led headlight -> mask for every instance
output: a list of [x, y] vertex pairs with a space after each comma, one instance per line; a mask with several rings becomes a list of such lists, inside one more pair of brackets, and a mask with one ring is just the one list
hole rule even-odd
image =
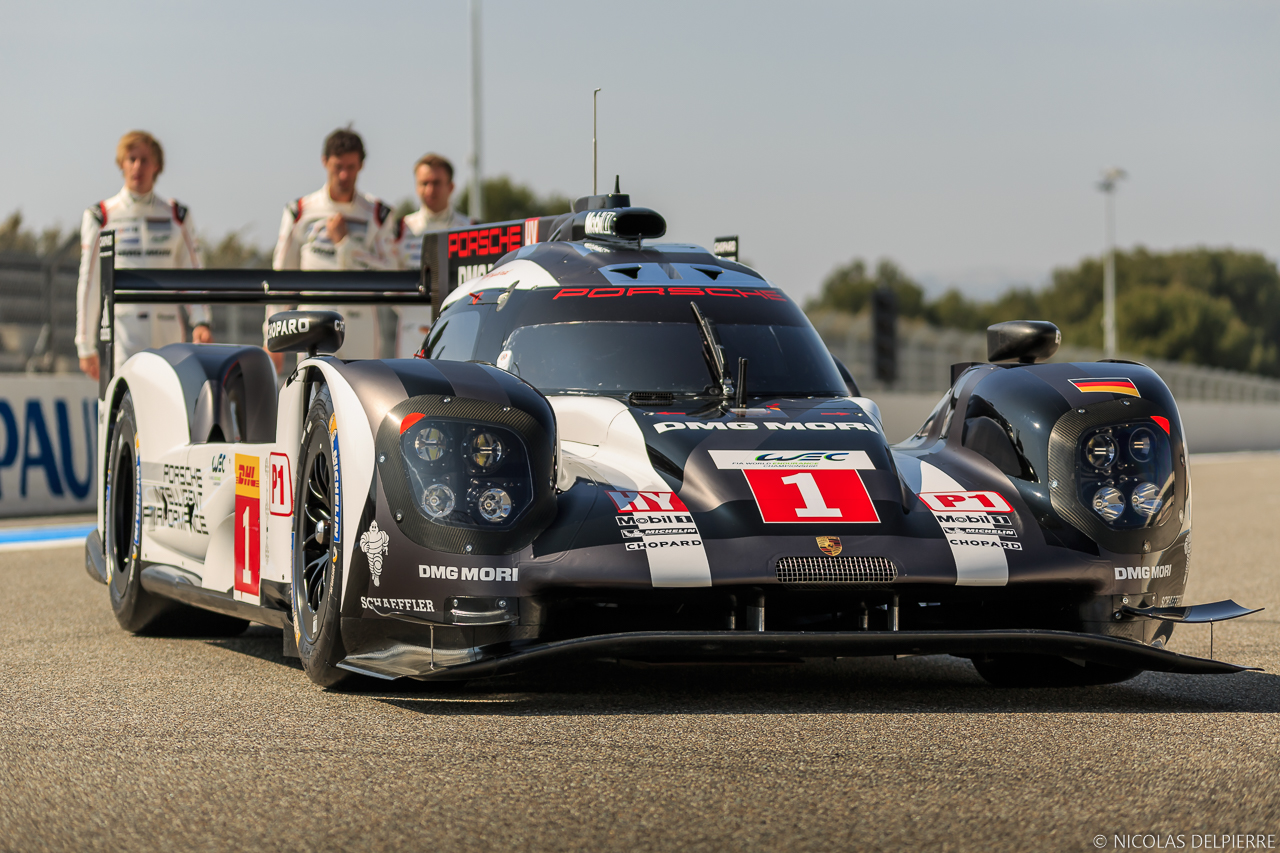
[[487, 521], [496, 523], [504, 520], [510, 515], [512, 508], [512, 499], [508, 492], [500, 488], [491, 488], [482, 493], [477, 500], [477, 509], [481, 516]]
[[424, 511], [429, 517], [437, 519], [444, 517], [454, 510], [455, 502], [453, 490], [446, 485], [440, 483], [436, 483], [427, 487], [423, 493], [421, 500], [421, 504]]
[[1133, 490], [1130, 501], [1134, 509], [1141, 515], [1145, 517], [1150, 517], [1156, 514], [1161, 508], [1164, 502], [1160, 494], [1159, 488], [1150, 482], [1140, 482]]
[[506, 426], [441, 418], [429, 418], [412, 413], [401, 421], [400, 460], [409, 495], [417, 506], [417, 515], [437, 524], [483, 530], [504, 530], [518, 523], [534, 496], [527, 451], [518, 433]]
[[1129, 442], [1130, 453], [1137, 462], [1146, 462], [1151, 459], [1155, 446], [1155, 437], [1151, 430], [1144, 428], [1138, 428], [1131, 434]]
[[496, 468], [501, 462], [505, 454], [505, 449], [503, 441], [489, 431], [481, 431], [472, 435], [468, 441], [468, 453], [471, 461], [482, 470], [490, 471]]
[[414, 448], [418, 456], [425, 461], [434, 462], [440, 459], [445, 453], [447, 448], [445, 436], [441, 430], [431, 426], [425, 426], [418, 430], [414, 438]]
[[1109, 435], [1105, 433], [1098, 433], [1086, 442], [1085, 453], [1086, 458], [1092, 466], [1100, 470], [1104, 470], [1110, 467], [1115, 460], [1118, 450], [1115, 440]]
[[1104, 486], [1095, 493], [1092, 502], [1093, 509], [1105, 520], [1110, 522], [1119, 518], [1125, 512], [1125, 499], [1119, 490], [1111, 486]]
[[1155, 427], [1146, 419], [1102, 425], [1080, 435], [1077, 453], [1076, 474], [1078, 500], [1113, 530], [1133, 530], [1162, 525], [1167, 519], [1167, 512], [1175, 494], [1173, 451], [1169, 433]]

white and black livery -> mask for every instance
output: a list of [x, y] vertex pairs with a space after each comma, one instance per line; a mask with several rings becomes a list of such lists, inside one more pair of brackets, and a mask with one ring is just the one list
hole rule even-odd
[[[665, 234], [664, 218], [617, 193], [580, 199], [571, 214], [425, 235], [420, 273], [114, 270], [104, 242], [104, 301], [430, 302], [436, 319], [417, 359], [344, 361], [325, 354], [341, 346], [341, 316], [332, 312], [292, 312], [271, 317], [269, 347], [303, 353], [280, 389], [267, 355], [256, 347], [174, 345], [136, 355], [114, 376], [104, 367], [100, 412], [99, 531], [87, 540], [87, 570], [108, 585], [115, 614], [126, 630], [238, 631], [250, 620], [284, 628], [285, 646], [317, 684], [333, 686], [355, 673], [381, 678], [465, 679], [575, 659], [787, 661], [830, 656], [945, 654], [967, 657], [994, 684], [1081, 684], [1120, 681], [1141, 672], [1230, 673], [1245, 667], [1174, 653], [1165, 647], [1176, 622], [1210, 622], [1251, 613], [1232, 602], [1188, 606], [1192, 505], [1183, 428], [1171, 392], [1151, 369], [1132, 362], [1038, 363], [1058, 349], [1058, 329], [1039, 321], [1004, 323], [990, 330], [991, 362], [953, 367], [953, 385], [915, 436], [890, 447], [878, 415], [785, 292], [747, 266], [690, 244], [652, 242]], [[102, 346], [112, 345], [108, 304]]]

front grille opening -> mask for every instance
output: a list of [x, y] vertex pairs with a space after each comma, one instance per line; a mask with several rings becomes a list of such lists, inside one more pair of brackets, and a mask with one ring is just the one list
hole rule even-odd
[[887, 557], [833, 556], [779, 557], [775, 567], [776, 577], [779, 582], [787, 584], [830, 585], [867, 584], [885, 584], [895, 582], [897, 575], [897, 568]]

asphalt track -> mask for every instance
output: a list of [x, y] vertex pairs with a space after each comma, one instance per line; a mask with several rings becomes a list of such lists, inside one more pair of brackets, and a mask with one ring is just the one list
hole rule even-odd
[[[279, 633], [258, 626], [234, 640], [136, 638], [117, 629], [103, 588], [86, 577], [77, 549], [0, 552], [0, 850], [232, 851], [237, 850], [1079, 850], [1118, 849], [1116, 836], [1146, 835], [1127, 849], [1241, 849], [1247, 833], [1280, 847], [1280, 664], [1280, 455], [1258, 455], [1194, 462], [1195, 525], [1190, 601], [1235, 600], [1269, 610], [1216, 628], [1216, 656], [1265, 668], [1268, 672], [1221, 676], [1144, 675], [1126, 684], [1086, 689], [997, 690], [984, 686], [967, 661], [941, 657], [825, 662], [793, 667], [650, 668], [595, 665], [555, 675], [467, 685], [392, 684], [354, 693], [323, 693], [280, 653]], [[1174, 649], [1206, 654], [1209, 628], [1183, 626], [1174, 635]]]

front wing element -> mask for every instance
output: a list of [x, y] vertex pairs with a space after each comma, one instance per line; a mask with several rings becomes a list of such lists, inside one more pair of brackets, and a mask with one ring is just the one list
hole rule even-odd
[[1050, 655], [1123, 668], [1187, 674], [1228, 674], [1257, 668], [1180, 654], [1119, 638], [1054, 630], [988, 630], [970, 631], [758, 632], [736, 631], [680, 632], [641, 632], [592, 636], [529, 646], [483, 660], [446, 667], [431, 667], [430, 650], [405, 646], [349, 657], [340, 666], [382, 678], [463, 679], [504, 675], [546, 663], [562, 663], [571, 659], [614, 659], [656, 661], [754, 661], [762, 663], [808, 658], [943, 654], [966, 657], [994, 654]]

